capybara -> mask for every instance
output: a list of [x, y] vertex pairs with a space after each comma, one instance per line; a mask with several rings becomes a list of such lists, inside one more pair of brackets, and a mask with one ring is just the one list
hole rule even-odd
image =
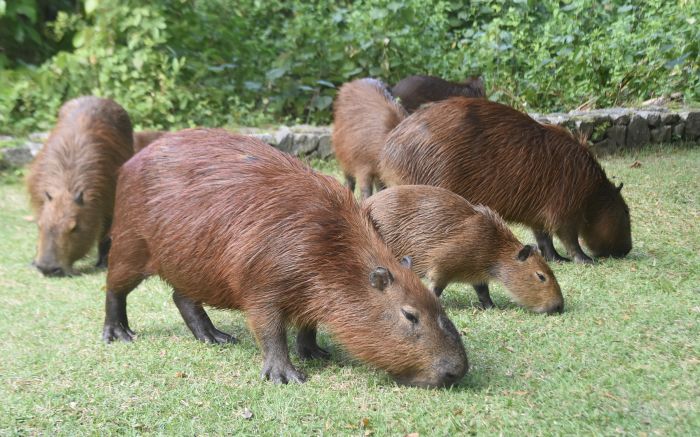
[[137, 153], [144, 148], [167, 133], [166, 131], [152, 131], [149, 130], [145, 131], [139, 131], [133, 133], [133, 145], [134, 153]]
[[68, 101], [60, 109], [57, 123], [30, 168], [27, 183], [31, 203], [39, 229], [39, 237], [37, 255], [33, 263], [45, 276], [61, 276], [74, 273], [72, 266], [74, 262], [86, 255], [94, 243], [98, 242], [98, 266], [105, 267], [110, 243], [108, 234], [112, 218], [118, 168], [132, 156], [132, 126], [127, 112], [113, 100], [89, 96], [85, 96]]
[[527, 115], [507, 106], [484, 99], [454, 97], [419, 110], [406, 119], [390, 133], [382, 153], [380, 168], [382, 177], [387, 185], [421, 184], [437, 186], [453, 191], [474, 204], [483, 204], [496, 211], [507, 221], [520, 222], [532, 228], [546, 260], [562, 259], [554, 249], [550, 235], [557, 234], [569, 253], [577, 262], [593, 262], [581, 249], [578, 239], [579, 234], [594, 256], [624, 257], [632, 248], [629, 210], [620, 193], [622, 186], [615, 187], [589, 149], [563, 128], [539, 124]]
[[441, 101], [453, 96], [474, 97], [486, 97], [486, 94], [483, 82], [480, 77], [471, 77], [461, 83], [447, 81], [439, 77], [420, 75], [415, 75], [404, 78], [400, 81], [391, 89], [391, 93], [395, 96], [409, 113], [413, 113], [422, 105], [426, 103]]
[[388, 132], [407, 116], [405, 109], [392, 98], [385, 84], [375, 79], [365, 78], [346, 83], [341, 87], [334, 103], [334, 123], [332, 141], [335, 155], [344, 174], [348, 188], [353, 191], [358, 180], [362, 197], [367, 199], [372, 193], [374, 185], [381, 189], [378, 171], [378, 158]]
[[170, 134], [154, 142], [123, 166], [118, 183], [112, 247], [107, 278], [106, 313], [103, 340], [133, 340], [126, 313], [126, 297], [145, 277], [156, 274], [174, 287], [173, 299], [188, 327], [199, 341], [219, 343], [232, 342], [233, 338], [215, 328], [201, 305], [243, 310], [264, 355], [262, 376], [279, 383], [290, 381], [304, 382], [305, 376], [290, 363], [286, 339], [287, 325], [300, 327], [296, 348], [303, 358], [322, 357], [328, 354], [316, 344], [315, 326], [322, 323], [350, 353], [384, 370], [403, 383], [421, 386], [438, 386], [456, 383], [467, 371], [466, 355], [458, 333], [436, 298], [410, 269], [398, 263], [350, 192], [332, 178], [316, 173], [297, 159], [275, 149], [252, 137], [234, 135], [223, 130], [191, 129]]
[[389, 188], [372, 196], [363, 203], [374, 225], [396, 257], [410, 256], [413, 263], [413, 270], [430, 281], [432, 291], [439, 296], [448, 284], [456, 281], [470, 283], [475, 289], [481, 304], [486, 309], [494, 306], [489, 294], [488, 283], [492, 278], [501, 281], [516, 302], [536, 312], [553, 313], [563, 311], [563, 299], [558, 282], [544, 259], [533, 246], [522, 244], [498, 215], [489, 208], [481, 205], [474, 206], [457, 194], [441, 188], [423, 185], [403, 185]]

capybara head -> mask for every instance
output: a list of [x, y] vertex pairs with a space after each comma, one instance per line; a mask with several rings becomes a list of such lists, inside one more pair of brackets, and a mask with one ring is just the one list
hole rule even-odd
[[[362, 305], [365, 318], [361, 333], [355, 330], [355, 339], [344, 342], [351, 352], [385, 370], [399, 383], [413, 386], [428, 387], [447, 386], [457, 383], [468, 370], [467, 357], [458, 332], [443, 310], [437, 297], [431, 294], [407, 265], [391, 271], [385, 267], [378, 266], [371, 271], [367, 278], [371, 297]], [[358, 325], [355, 320], [353, 330]]]
[[545, 260], [534, 245], [525, 245], [513, 252], [505, 255], [508, 260], [499, 262], [500, 277], [509, 293], [517, 303], [539, 313], [559, 313], [563, 312], [564, 300], [558, 282]]
[[629, 209], [621, 194], [622, 183], [616, 188], [612, 183], [606, 182], [590, 205], [585, 215], [585, 221], [580, 232], [584, 242], [594, 256], [599, 257], [611, 256], [618, 258], [626, 256], [632, 248], [631, 225]]
[[43, 204], [37, 222], [39, 229], [39, 240], [37, 254], [34, 264], [45, 276], [62, 276], [73, 273], [72, 264], [87, 253], [96, 237], [99, 227], [95, 222], [97, 214], [91, 214], [87, 212], [86, 200], [83, 192], [73, 193], [64, 190], [62, 191], [45, 191]]

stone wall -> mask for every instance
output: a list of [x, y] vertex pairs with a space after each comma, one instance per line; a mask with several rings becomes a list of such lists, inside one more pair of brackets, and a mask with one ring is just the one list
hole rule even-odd
[[[586, 111], [575, 111], [542, 115], [538, 114], [530, 114], [536, 121], [568, 127], [572, 132], [584, 135], [588, 140], [594, 153], [600, 156], [624, 150], [637, 150], [649, 144], [679, 142], [700, 143], [700, 109], [686, 109], [674, 110], [662, 107], [646, 107], [642, 109], [614, 108]], [[299, 156], [325, 159], [333, 155], [331, 144], [331, 126], [318, 126], [300, 125], [291, 127], [283, 126], [275, 129], [242, 128], [239, 132], [257, 137], [280, 150]], [[0, 168], [16, 167], [28, 164], [40, 149], [47, 133], [36, 133], [31, 135], [19, 145], [15, 147], [0, 149]], [[16, 140], [10, 137], [0, 135], [0, 141]]]

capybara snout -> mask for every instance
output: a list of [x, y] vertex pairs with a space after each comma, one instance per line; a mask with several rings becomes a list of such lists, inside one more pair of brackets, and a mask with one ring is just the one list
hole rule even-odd
[[586, 219], [581, 230], [581, 236], [585, 244], [595, 257], [606, 257], [623, 258], [632, 250], [631, 223], [629, 208], [621, 195], [623, 184], [616, 187], [608, 181], [601, 190], [598, 202], [594, 203], [586, 214]]

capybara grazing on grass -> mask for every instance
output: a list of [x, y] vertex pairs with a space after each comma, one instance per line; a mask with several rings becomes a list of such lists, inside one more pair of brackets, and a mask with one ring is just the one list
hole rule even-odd
[[243, 310], [264, 355], [262, 376], [279, 383], [305, 380], [305, 376], [290, 363], [286, 340], [287, 325], [300, 327], [297, 348], [302, 357], [322, 357], [328, 354], [316, 344], [315, 331], [317, 323], [325, 326], [350, 353], [384, 370], [403, 383], [422, 386], [438, 386], [456, 383], [467, 370], [466, 354], [457, 331], [447, 317], [436, 296], [421, 283], [419, 278], [395, 259], [349, 191], [332, 178], [315, 172], [296, 159], [255, 139], [218, 130], [192, 129], [170, 134], [151, 144], [123, 166], [119, 176], [111, 255], [107, 278], [106, 315], [102, 339], [132, 341], [133, 334], [127, 322], [126, 297], [144, 278], [155, 273], [174, 287], [173, 299], [188, 327], [199, 341], [225, 343], [234, 339], [214, 327], [201, 305]]
[[450, 97], [456, 96], [471, 97], [486, 97], [486, 94], [483, 82], [480, 77], [472, 77], [461, 83], [447, 81], [439, 77], [420, 75], [416, 75], [407, 77], [398, 82], [390, 91], [400, 102], [409, 113], [416, 111], [422, 104], [444, 100]]
[[133, 145], [134, 153], [137, 153], [144, 148], [167, 133], [166, 131], [152, 131], [149, 130], [145, 131], [139, 131], [133, 133]]
[[582, 238], [594, 256], [624, 257], [632, 248], [629, 210], [620, 193], [621, 186], [615, 187], [589, 149], [573, 138], [569, 132], [559, 127], [539, 124], [527, 115], [507, 106], [484, 99], [455, 97], [419, 110], [406, 119], [390, 133], [382, 153], [380, 165], [381, 178], [389, 185], [420, 184], [437, 186], [455, 192], [474, 204], [483, 204], [498, 212], [505, 220], [519, 222], [532, 228], [546, 259], [562, 259], [554, 249], [550, 235], [557, 234], [570, 255], [578, 262], [592, 262], [579, 245], [578, 236]]
[[379, 154], [387, 135], [407, 114], [404, 108], [394, 100], [383, 83], [377, 79], [365, 78], [346, 83], [342, 86], [334, 103], [334, 123], [332, 141], [335, 155], [343, 171], [349, 189], [354, 192], [356, 180], [358, 181], [362, 197], [367, 198], [372, 194], [373, 184], [381, 188], [378, 172], [378, 164]]
[[533, 246], [523, 245], [497, 214], [487, 207], [472, 205], [459, 195], [441, 188], [423, 185], [403, 185], [389, 188], [370, 197], [363, 204], [380, 234], [397, 257], [411, 256], [414, 271], [430, 280], [432, 291], [439, 296], [448, 284], [455, 281], [470, 283], [475, 289], [483, 308], [494, 307], [489, 294], [488, 282], [493, 279], [500, 280], [517, 303], [534, 311], [548, 313], [561, 312], [563, 308], [563, 298], [557, 280], [544, 259]]
[[105, 266], [110, 243], [108, 235], [114, 206], [115, 188], [118, 168], [133, 155], [132, 142], [132, 126], [127, 112], [114, 101], [90, 96], [72, 99], [61, 107], [57, 123], [30, 168], [27, 183], [31, 203], [39, 228], [39, 238], [37, 256], [33, 263], [45, 276], [61, 276], [73, 273], [72, 264], [87, 254], [94, 243], [98, 242], [98, 266]]

